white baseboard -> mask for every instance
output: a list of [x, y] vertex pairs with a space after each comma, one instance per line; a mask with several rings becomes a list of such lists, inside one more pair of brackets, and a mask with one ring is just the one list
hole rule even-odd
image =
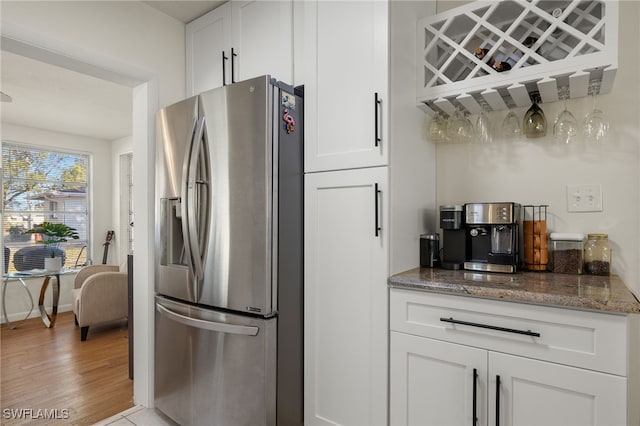
[[[8, 318], [11, 323], [18, 321], [24, 320], [29, 310], [14, 313], [8, 312]], [[67, 304], [63, 305], [58, 305], [58, 313], [72, 311], [72, 304]], [[33, 318], [40, 318], [40, 313], [36, 303], [28, 319]], [[4, 314], [3, 313], [0, 317], [0, 324], [6, 323]], [[51, 313], [51, 306], [47, 306], [47, 312]]]

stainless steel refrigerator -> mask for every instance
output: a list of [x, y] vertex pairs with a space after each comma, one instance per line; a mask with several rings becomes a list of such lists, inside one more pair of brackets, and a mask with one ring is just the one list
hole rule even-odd
[[157, 115], [155, 322], [155, 406], [180, 425], [303, 425], [303, 104], [302, 93], [267, 75], [209, 91], [160, 110]]

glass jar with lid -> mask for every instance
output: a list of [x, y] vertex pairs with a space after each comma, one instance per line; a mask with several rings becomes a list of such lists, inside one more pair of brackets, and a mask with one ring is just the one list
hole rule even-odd
[[588, 234], [584, 249], [584, 273], [592, 275], [610, 275], [611, 254], [612, 250], [608, 238], [608, 234]]
[[550, 255], [549, 270], [555, 273], [576, 274], [582, 274], [584, 261], [583, 259], [584, 235], [577, 233], [560, 233], [554, 232], [549, 235], [551, 246]]

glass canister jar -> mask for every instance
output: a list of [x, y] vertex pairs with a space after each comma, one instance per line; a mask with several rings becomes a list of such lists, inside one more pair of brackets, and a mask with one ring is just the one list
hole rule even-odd
[[584, 243], [585, 245], [584, 235], [577, 233], [560, 233], [552, 232], [549, 237], [551, 248], [549, 260], [549, 270], [555, 273], [576, 274], [582, 274], [584, 262], [583, 257]]
[[608, 234], [588, 234], [584, 249], [584, 273], [592, 275], [610, 275], [611, 254], [612, 250], [608, 238]]

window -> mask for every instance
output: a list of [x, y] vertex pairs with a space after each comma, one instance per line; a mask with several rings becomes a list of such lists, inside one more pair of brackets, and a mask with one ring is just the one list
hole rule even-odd
[[[71, 267], [85, 264], [88, 258], [88, 191], [89, 159], [88, 155], [33, 147], [3, 141], [2, 152], [3, 174], [2, 178], [3, 194], [3, 239], [5, 248], [5, 271], [12, 271], [39, 268], [43, 268], [42, 245], [37, 243], [42, 238], [37, 234], [25, 234], [24, 232], [43, 222], [63, 223], [75, 229], [79, 235], [79, 239], [62, 243], [60, 247], [64, 254], [64, 267]], [[9, 258], [6, 252], [9, 248]]]
[[129, 153], [120, 155], [120, 193], [121, 197], [120, 202], [120, 215], [121, 231], [120, 235], [126, 236], [126, 246], [122, 247], [123, 252], [127, 254], [133, 254], [134, 231], [133, 224], [134, 219], [133, 214], [133, 153]]

